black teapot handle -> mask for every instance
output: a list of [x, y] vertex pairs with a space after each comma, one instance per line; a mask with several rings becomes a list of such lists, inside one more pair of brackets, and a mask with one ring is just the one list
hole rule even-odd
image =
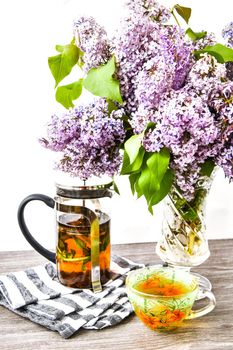
[[55, 201], [50, 197], [42, 194], [32, 194], [25, 198], [20, 204], [18, 210], [18, 222], [21, 230], [24, 236], [34, 249], [50, 261], [54, 263], [56, 262], [56, 254], [46, 249], [36, 241], [28, 229], [28, 228], [25, 222], [24, 215], [24, 210], [27, 204], [32, 201], [37, 200], [39, 200], [43, 202], [48, 206], [53, 209], [55, 205]]

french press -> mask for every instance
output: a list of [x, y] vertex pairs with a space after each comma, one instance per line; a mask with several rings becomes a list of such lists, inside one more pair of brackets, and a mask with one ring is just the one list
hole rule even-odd
[[[63, 284], [75, 288], [92, 288], [94, 292], [100, 292], [102, 289], [102, 285], [110, 279], [110, 230], [109, 199], [112, 197], [111, 184], [92, 186], [67, 186], [56, 184], [56, 195], [54, 199], [42, 194], [32, 194], [25, 198], [21, 203], [18, 210], [18, 220], [20, 228], [24, 236], [34, 249], [46, 258], [57, 265], [57, 272], [59, 281]], [[24, 210], [27, 204], [35, 199], [43, 202], [48, 206], [55, 209], [56, 217], [56, 230], [57, 234], [56, 253], [51, 252], [40, 245], [29, 231], [25, 222], [24, 214]]]

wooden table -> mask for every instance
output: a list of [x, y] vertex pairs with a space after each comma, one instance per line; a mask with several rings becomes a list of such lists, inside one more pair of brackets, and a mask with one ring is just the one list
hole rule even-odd
[[[115, 327], [103, 329], [99, 331], [93, 330], [82, 330], [71, 338], [67, 340], [63, 339], [58, 333], [50, 331], [5, 309], [0, 306], [0, 350], [17, 350], [21, 349], [34, 350], [60, 350], [89, 350], [100, 349], [123, 350], [132, 349], [136, 350], [145, 349], [161, 350], [165, 349], [172, 350], [222, 350], [233, 350], [233, 240], [214, 240], [210, 242], [211, 258], [194, 271], [199, 272], [211, 280], [217, 303], [215, 310], [202, 318], [184, 322], [184, 326], [174, 332], [167, 334], [156, 333], [142, 325], [134, 314]], [[20, 252], [0, 252], [0, 269], [1, 273], [19, 270], [46, 261], [34, 251], [22, 251]], [[133, 261], [154, 264], [159, 262], [159, 258], [155, 255], [155, 243], [116, 245], [112, 247], [113, 252], [132, 259]]]

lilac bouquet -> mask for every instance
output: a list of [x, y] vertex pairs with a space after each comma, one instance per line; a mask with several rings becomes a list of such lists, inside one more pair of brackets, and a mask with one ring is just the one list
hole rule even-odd
[[85, 106], [78, 106], [68, 111], [59, 117], [57, 115], [53, 115], [47, 129], [47, 139], [42, 138], [40, 141], [43, 145], [52, 150], [62, 152], [62, 157], [60, 161], [57, 165], [57, 168], [73, 176], [77, 176], [83, 180], [85, 180], [94, 175], [99, 176], [105, 174], [112, 176], [117, 172], [121, 164], [121, 157], [119, 153], [119, 148], [124, 139], [125, 135], [122, 119], [123, 109], [114, 110], [109, 114], [107, 102], [103, 99], [99, 99]]
[[[59, 54], [49, 58], [49, 66], [56, 82], [56, 100], [68, 109], [62, 116], [53, 115], [49, 124], [47, 136], [41, 140], [43, 145], [52, 150], [61, 152], [61, 160], [57, 163], [58, 168], [84, 180], [92, 176], [112, 175], [119, 173], [129, 176], [132, 192], [137, 193], [138, 197], [145, 196], [150, 212], [154, 205], [163, 199], [174, 187], [179, 190], [186, 204], [192, 207], [197, 198], [197, 191], [200, 177], [210, 177], [216, 165], [222, 167], [228, 180], [233, 181], [233, 93], [232, 70], [233, 52], [232, 48], [233, 38], [232, 25], [223, 32], [227, 45], [218, 44], [213, 33], [195, 32], [189, 27], [185, 30], [179, 26], [178, 15], [188, 24], [192, 9], [176, 5], [170, 10], [160, 5], [154, 0], [128, 0], [126, 4], [128, 11], [127, 17], [122, 19], [118, 30], [112, 38], [108, 38], [106, 31], [91, 17], [80, 17], [73, 22], [74, 39], [67, 46], [56, 45]], [[68, 85], [58, 86], [77, 64], [83, 72], [83, 78]], [[73, 102], [81, 95], [83, 87], [97, 97], [90, 104], [74, 106]]]

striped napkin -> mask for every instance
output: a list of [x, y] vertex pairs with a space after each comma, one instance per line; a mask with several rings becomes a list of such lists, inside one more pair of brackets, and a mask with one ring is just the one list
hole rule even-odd
[[38, 266], [21, 271], [0, 276], [0, 304], [17, 314], [59, 333], [62, 337], [67, 338], [71, 336], [81, 328], [90, 329], [101, 329], [108, 326], [112, 326], [120, 322], [132, 312], [132, 308], [128, 300], [124, 284], [126, 276], [129, 271], [144, 266], [141, 264], [137, 264], [125, 258], [114, 255], [112, 258], [111, 266], [112, 278], [109, 282], [105, 284], [102, 292], [95, 294], [90, 290], [86, 289], [76, 289], [67, 287], [60, 284], [57, 279], [56, 266], [50, 262], [42, 266]]

